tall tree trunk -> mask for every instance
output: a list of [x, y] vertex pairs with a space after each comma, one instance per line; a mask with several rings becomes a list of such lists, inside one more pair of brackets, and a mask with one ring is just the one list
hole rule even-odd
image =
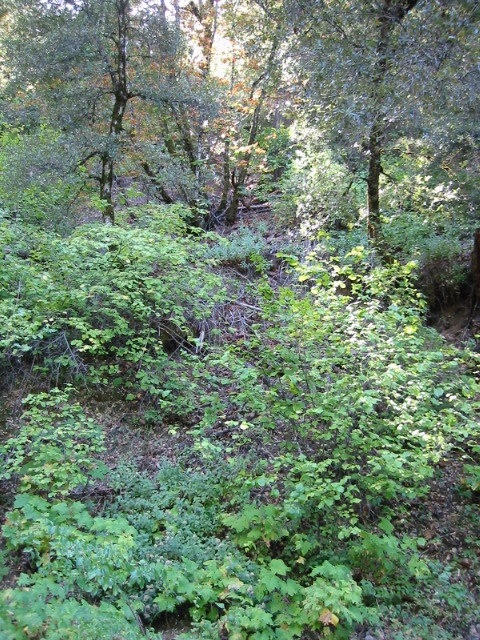
[[241, 194], [244, 188], [252, 155], [252, 146], [255, 142], [257, 136], [262, 106], [265, 98], [265, 92], [262, 88], [262, 93], [254, 112], [250, 128], [247, 146], [249, 150], [245, 152], [242, 158], [241, 165], [237, 178], [232, 178], [233, 192], [232, 200], [226, 212], [226, 216], [225, 221], [228, 226], [235, 224], [238, 216], [238, 212]]
[[113, 160], [107, 152], [102, 158], [102, 165], [100, 181], [100, 199], [106, 204], [102, 210], [102, 216], [103, 222], [109, 221], [114, 225], [115, 217], [112, 196], [114, 171]]
[[166, 190], [159, 180], [157, 175], [150, 166], [148, 162], [144, 160], [141, 164], [142, 167], [161, 197], [166, 204], [173, 204], [174, 200]]
[[115, 148], [118, 138], [121, 134], [123, 127], [123, 120], [128, 101], [128, 95], [121, 90], [115, 96], [115, 100], [111, 115], [109, 133], [106, 152], [102, 157], [102, 166], [100, 182], [100, 198], [107, 203], [102, 215], [104, 221], [109, 220], [113, 225], [115, 221], [115, 217], [112, 193], [113, 195], [115, 152]]
[[218, 212], [222, 212], [227, 208], [229, 191], [230, 191], [230, 141], [227, 139], [225, 142], [222, 162], [223, 166], [223, 185], [221, 198], [220, 203], [218, 208]]
[[391, 61], [390, 43], [393, 30], [415, 6], [419, 0], [383, 0], [378, 19], [378, 38], [375, 53], [375, 61], [373, 70], [371, 98], [373, 105], [373, 121], [368, 139], [369, 162], [367, 181], [367, 210], [368, 214], [367, 227], [368, 236], [372, 243], [381, 249], [381, 237], [382, 231], [380, 211], [380, 177], [383, 172], [381, 162], [385, 124], [385, 116], [382, 112], [382, 103], [381, 90], [386, 78]]
[[[195, 180], [197, 190], [197, 194], [192, 197], [186, 197], [187, 203], [190, 208], [198, 213], [196, 218], [193, 223], [203, 228], [208, 222], [208, 216], [204, 212], [206, 202], [209, 210], [211, 206], [209, 195], [205, 185], [202, 181], [200, 154], [200, 141], [195, 142], [191, 135], [188, 114], [183, 105], [176, 106], [170, 102], [170, 109], [174, 117], [180, 137], [183, 148], [187, 159], [190, 171]], [[170, 152], [168, 145], [166, 149]]]
[[[104, 221], [109, 220], [113, 225], [115, 218], [112, 193], [113, 192], [115, 153], [119, 138], [123, 130], [123, 121], [128, 102], [131, 96], [128, 90], [127, 65], [127, 55], [128, 35], [130, 24], [130, 17], [131, 5], [130, 0], [116, 0], [115, 5], [117, 13], [117, 33], [114, 40], [116, 48], [115, 62], [114, 67], [107, 63], [113, 87], [114, 101], [109, 124], [109, 132], [105, 151], [102, 157], [102, 166], [100, 182], [100, 197], [107, 203], [102, 215]], [[105, 53], [102, 48], [101, 52], [104, 57]]]
[[475, 230], [474, 237], [474, 244], [471, 256], [471, 264], [472, 284], [471, 305], [468, 324], [471, 324], [480, 299], [480, 228]]
[[[273, 127], [277, 130], [279, 130], [281, 125], [282, 120], [282, 116], [278, 102], [275, 107]], [[285, 168], [281, 166], [274, 168], [272, 176], [274, 184], [277, 184], [280, 180], [284, 172]]]
[[379, 123], [375, 123], [371, 131], [369, 141], [369, 162], [367, 182], [367, 209], [368, 213], [367, 226], [368, 236], [373, 243], [377, 243], [381, 233], [380, 204], [380, 177], [382, 169], [381, 164], [382, 143], [381, 140], [381, 128]]
[[233, 194], [231, 202], [227, 210], [226, 211], [225, 222], [228, 227], [234, 225], [238, 217], [238, 212], [240, 200], [240, 191], [238, 185], [234, 184]]

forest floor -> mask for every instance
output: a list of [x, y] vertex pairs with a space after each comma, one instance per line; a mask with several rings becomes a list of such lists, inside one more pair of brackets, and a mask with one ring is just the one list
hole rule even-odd
[[[458, 595], [452, 594], [450, 610], [445, 612], [444, 627], [455, 634], [455, 614], [461, 620], [467, 613], [463, 608], [466, 603], [461, 594], [464, 588], [480, 607], [480, 540], [479, 536], [480, 504], [473, 502], [471, 496], [461, 490], [464, 480], [463, 466], [468, 461], [462, 453], [454, 451], [437, 465], [426, 496], [413, 504], [411, 512], [396, 523], [397, 528], [408, 536], [425, 538], [426, 542], [423, 554], [425, 560], [437, 562], [439, 567], [455, 566], [454, 582], [458, 587]], [[134, 457], [139, 467], [154, 473], [165, 456], [174, 462], [178, 455], [192, 447], [193, 443], [185, 433], [170, 433], [167, 427], [160, 432], [131, 428], [129, 415], [107, 421], [112, 425], [109, 432], [110, 452], [109, 464], [114, 463], [113, 457]], [[451, 343], [460, 348], [480, 329], [480, 310], [470, 319], [470, 301], [467, 299], [440, 309], [433, 314], [429, 323]], [[256, 229], [263, 227], [265, 239], [273, 258], [278, 248], [292, 241], [291, 236], [272, 221], [272, 213], [268, 205], [251, 209], [241, 208], [236, 224], [231, 227], [220, 227], [215, 230], [226, 238], [243, 228]], [[420, 637], [409, 631], [408, 620], [389, 620], [387, 616], [381, 627], [373, 630], [366, 628], [354, 635], [351, 640], [394, 640], [401, 638], [415, 640]], [[268, 278], [274, 288], [286, 283], [289, 277], [282, 261], [273, 259]], [[166, 640], [172, 640], [185, 631], [184, 621], [172, 619], [161, 629]], [[247, 298], [236, 308], [238, 327], [252, 322], [252, 309]], [[480, 618], [469, 626], [468, 631], [455, 636], [459, 640], [480, 640]], [[432, 606], [436, 605], [437, 594], [433, 592], [424, 596], [432, 599]], [[223, 432], [209, 434], [218, 441], [223, 441]], [[96, 418], [105, 420], [107, 414], [102, 410]], [[245, 279], [245, 274], [237, 273], [238, 279]], [[265, 456], [265, 451], [258, 451], [259, 456]], [[419, 609], [425, 604], [419, 602]]]
[[[460, 619], [465, 615], [465, 600], [462, 594], [466, 592], [480, 605], [480, 544], [478, 527], [480, 507], [468, 494], [462, 491], [464, 459], [460, 453], [453, 452], [437, 465], [426, 496], [414, 502], [411, 512], [395, 523], [399, 530], [412, 537], [425, 538], [424, 558], [438, 563], [439, 568], [449, 565], [454, 567], [454, 583], [458, 585], [458, 592], [452, 592], [449, 610], [445, 612], [444, 628], [455, 634], [455, 615]], [[152, 427], [141, 423], [141, 412], [127, 413], [121, 399], [99, 398], [89, 406], [88, 413], [105, 429], [107, 448], [103, 458], [110, 468], [115, 468], [122, 459], [132, 459], [139, 469], [153, 476], [166, 458], [173, 462], [186, 451], [193, 450], [193, 439], [186, 430], [171, 430], [168, 425]], [[292, 240], [274, 225], [269, 206], [255, 209], [253, 216], [247, 209], [242, 209], [237, 223], [233, 227], [216, 229], [220, 234], [227, 237], [244, 227], [255, 229], [262, 224], [265, 230], [265, 240], [273, 256], [280, 246]], [[432, 316], [432, 325], [449, 341], [460, 347], [471, 335], [471, 330], [467, 326], [469, 318], [468, 304], [458, 302]], [[406, 640], [416, 640], [415, 632], [409, 633], [408, 622], [400, 617], [396, 619], [385, 618], [380, 628], [374, 629], [365, 628], [352, 637], [356, 640], [395, 640], [400, 637]], [[96, 484], [88, 495], [78, 494], [78, 500], [92, 499], [99, 511], [112, 498], [106, 485]], [[162, 623], [161, 631], [165, 640], [172, 640], [186, 631], [185, 620], [172, 617]], [[250, 323], [256, 312], [249, 298], [236, 300], [237, 327]], [[273, 286], [278, 288], [290, 278], [282, 262], [272, 260], [272, 266], [268, 274]], [[11, 586], [19, 572], [25, 569], [24, 561], [20, 556], [0, 583], [0, 588]], [[453, 636], [458, 640], [480, 640], [480, 619], [470, 625], [468, 632]], [[19, 394], [11, 394], [8, 399], [7, 408], [11, 418], [19, 414]], [[9, 509], [13, 492], [6, 491], [7, 500], [0, 508]], [[432, 592], [422, 597], [431, 598], [432, 606], [438, 607], [436, 593]], [[222, 432], [209, 434], [222, 442]], [[245, 279], [245, 273], [238, 273], [239, 280]], [[419, 610], [426, 603], [419, 602]]]
[[[425, 538], [426, 542], [423, 559], [439, 562], [439, 566], [455, 565], [455, 582], [465, 588], [473, 596], [480, 610], [480, 503], [472, 504], [471, 496], [461, 491], [464, 480], [463, 466], [468, 461], [463, 454], [453, 451], [448, 457], [440, 461], [430, 482], [428, 492], [424, 498], [416, 501], [409, 515], [396, 524], [406, 535]], [[438, 309], [431, 314], [429, 324], [434, 328], [450, 343], [460, 348], [480, 333], [480, 307], [471, 315], [471, 298], [467, 296], [462, 299]], [[242, 227], [256, 229], [261, 225], [268, 229], [266, 239], [274, 254], [275, 248], [291, 241], [291, 236], [272, 222], [272, 212], [267, 204], [250, 211], [247, 207], [240, 210], [239, 217], [234, 226], [216, 230], [227, 237]], [[399, 622], [391, 623], [386, 619], [381, 629], [365, 629], [354, 636], [354, 640], [394, 640], [400, 637], [415, 640], [417, 636], [409, 634], [408, 629], [399, 628]], [[458, 640], [480, 640], [480, 618], [458, 636]], [[277, 286], [285, 280], [284, 265], [275, 262], [269, 275], [273, 285]], [[465, 602], [460, 599], [456, 603], [452, 597], [452, 604], [460, 620], [466, 612], [462, 610]], [[451, 613], [446, 613], [444, 623], [452, 631], [455, 627], [455, 621], [451, 619]], [[432, 605], [437, 594], [431, 593]]]

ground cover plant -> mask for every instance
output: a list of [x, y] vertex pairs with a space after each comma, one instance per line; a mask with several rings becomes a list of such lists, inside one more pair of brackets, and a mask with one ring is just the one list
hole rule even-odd
[[[465, 467], [465, 489], [475, 495], [472, 440], [475, 434], [478, 386], [472, 373], [475, 357], [451, 347], [432, 329], [424, 326], [425, 302], [414, 283], [414, 264], [381, 266], [362, 245], [339, 253], [327, 234], [305, 258], [286, 257], [292, 271], [290, 285], [274, 289], [266, 273], [254, 275], [251, 285], [258, 313], [247, 336], [196, 350], [195, 323], [229, 298], [225, 284], [214, 274], [216, 249], [205, 251], [201, 234], [190, 237], [177, 211], [148, 209], [132, 229], [112, 228], [82, 229], [80, 248], [87, 268], [70, 267], [64, 256], [75, 248], [78, 236], [44, 239], [45, 244], [56, 243], [54, 253], [37, 244], [34, 254], [17, 259], [18, 225], [4, 222], [21, 295], [5, 291], [4, 308], [16, 307], [4, 334], [4, 367], [46, 382], [50, 389], [29, 394], [12, 436], [2, 444], [2, 481], [16, 484], [16, 496], [6, 516], [3, 533], [7, 551], [25, 564], [17, 584], [2, 592], [2, 623], [7, 637], [100, 637], [105, 624], [118, 626], [118, 637], [135, 637], [161, 629], [169, 614], [190, 622], [186, 637], [295, 638], [310, 633], [347, 639], [360, 626], [376, 627], [387, 616], [396, 619], [407, 610], [422, 612], [414, 633], [435, 634], [438, 612], [426, 606], [432, 589], [453, 612], [465, 601], [472, 605], [460, 624], [449, 619], [442, 631], [445, 637], [457, 637], [448, 628], [468, 628], [475, 616], [469, 588], [452, 577], [453, 565], [443, 566], [441, 592], [437, 565], [428, 556], [429, 540], [405, 526], [410, 508], [426, 497], [437, 465], [457, 450], [472, 457]], [[134, 453], [113, 468], [108, 466], [106, 433], [81, 407], [79, 390], [89, 406], [100, 389], [114, 398], [121, 386], [125, 401], [148, 414], [149, 424], [168, 424], [171, 433], [188, 432], [192, 446], [191, 454], [179, 440], [175, 462], [159, 453], [155, 472], [137, 469]], [[170, 273], [173, 263], [176, 275], [187, 260], [185, 246], [198, 261], [188, 276], [198, 282], [195, 293]], [[179, 337], [174, 349], [161, 340], [161, 323], [168, 321]], [[165, 240], [178, 250], [178, 259], [160, 263]], [[81, 278], [78, 297], [64, 295], [73, 278]], [[52, 349], [60, 332], [70, 351]], [[157, 215], [162, 214], [163, 235], [156, 234]], [[115, 267], [104, 268], [106, 260], [115, 260]], [[201, 277], [207, 288], [202, 302]]]

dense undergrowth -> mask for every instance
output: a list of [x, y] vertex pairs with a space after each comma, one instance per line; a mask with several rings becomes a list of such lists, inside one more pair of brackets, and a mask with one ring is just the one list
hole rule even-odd
[[[161, 638], [162, 625], [172, 617], [189, 624], [183, 638], [279, 639], [321, 637], [348, 638], [364, 629], [391, 627], [394, 638], [460, 638], [477, 616], [474, 594], [458, 574], [456, 561], [430, 555], [431, 539], [414, 532], [408, 513], [426, 497], [439, 464], [453, 455], [467, 463], [462, 490], [470, 517], [475, 517], [478, 468], [475, 464], [478, 399], [477, 355], [449, 346], [435, 330], [425, 326], [426, 305], [416, 286], [417, 266], [407, 261], [382, 265], [366, 244], [323, 232], [308, 255], [293, 257], [286, 246], [276, 248], [290, 274], [282, 285], [270, 277], [267, 240], [245, 228], [227, 240], [189, 227], [187, 210], [177, 206], [136, 208], [135, 221], [113, 226], [87, 224], [64, 237], [3, 217], [0, 223], [3, 251], [0, 303], [0, 367], [8, 388], [27, 391], [21, 415], [8, 421], [11, 433], [0, 450], [3, 485], [11, 500], [3, 529], [6, 586], [0, 597], [0, 635], [11, 640], [120, 639]], [[98, 399], [124, 403], [139, 429], [169, 432], [176, 455], [159, 455], [156, 471], [137, 467], [134, 453], [114, 465], [110, 462], [108, 432], [90, 416]], [[240, 285], [254, 315], [246, 331], [228, 322]], [[475, 572], [474, 540], [467, 555]], [[232, 266], [242, 277], [232, 279]]]
[[317, 640], [480, 640], [479, 551], [480, 448], [478, 438], [480, 324], [479, 135], [479, 1], [340, 0], [4, 0], [0, 12], [0, 640]]

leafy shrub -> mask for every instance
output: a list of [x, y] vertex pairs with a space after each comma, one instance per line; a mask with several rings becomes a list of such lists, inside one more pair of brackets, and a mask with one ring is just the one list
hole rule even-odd
[[277, 128], [266, 127], [260, 131], [257, 137], [259, 148], [265, 151], [265, 154], [255, 154], [260, 157], [260, 162], [257, 158], [257, 166], [253, 169], [260, 174], [259, 179], [254, 191], [258, 198], [268, 200], [281, 184], [282, 177], [291, 165], [294, 159], [294, 146], [290, 137], [290, 133], [288, 128], [282, 125]]
[[357, 219], [360, 206], [363, 202], [364, 187], [350, 171], [346, 164], [328, 148], [318, 131], [300, 124], [291, 134], [295, 139], [296, 147], [295, 157], [281, 180], [282, 194], [274, 203], [274, 209], [281, 217], [285, 217], [291, 222], [296, 222], [305, 235], [313, 236], [319, 230], [348, 229]]
[[71, 589], [79, 588], [83, 594], [95, 596], [106, 594], [117, 595], [123, 592], [123, 586], [133, 570], [136, 532], [124, 518], [111, 519], [91, 516], [83, 503], [70, 501], [59, 501], [51, 503], [40, 497], [29, 494], [21, 494], [16, 497], [13, 511], [8, 514], [2, 533], [9, 549], [21, 549], [29, 555], [40, 576], [55, 575], [62, 584], [69, 585]]
[[234, 232], [227, 238], [219, 236], [216, 237], [216, 242], [206, 250], [205, 256], [221, 264], [246, 268], [251, 264], [255, 265], [264, 262], [264, 256], [267, 250], [267, 245], [263, 237], [247, 228], [242, 227], [238, 231]]
[[[6, 463], [4, 477], [20, 475], [20, 491], [2, 529], [7, 548], [27, 561], [32, 574], [2, 596], [0, 619], [11, 638], [76, 636], [78, 620], [94, 638], [99, 624], [109, 624], [122, 637], [136, 639], [144, 624], [158, 625], [166, 614], [190, 616], [193, 638], [288, 639], [314, 633], [345, 640], [361, 623], [375, 624], [386, 610], [400, 609], [408, 597], [423, 615], [428, 592], [456, 613], [465, 591], [449, 578], [438, 592], [438, 571], [421, 557], [424, 542], [395, 531], [395, 515], [426, 494], [436, 461], [475, 432], [479, 386], [468, 370], [475, 356], [447, 346], [434, 330], [424, 327], [425, 301], [415, 286], [415, 263], [380, 265], [359, 232], [354, 238], [322, 233], [315, 248], [302, 260], [288, 258], [299, 279], [291, 287], [272, 287], [264, 273], [250, 286], [260, 310], [244, 338], [195, 353], [195, 322], [206, 322], [217, 301], [225, 299], [224, 284], [208, 270], [214, 247], [201, 247], [188, 227], [184, 208], [141, 208], [133, 228], [86, 226], [67, 239], [39, 234], [32, 240], [21, 227], [5, 220], [6, 268], [0, 310], [7, 322], [3, 330], [4, 368], [28, 367], [43, 381], [70, 378], [126, 394], [127, 401], [148, 397], [152, 422], [166, 421], [177, 432], [179, 415], [189, 419], [194, 446], [174, 461], [162, 461], [156, 474], [146, 474], [126, 462], [102, 478], [110, 485], [110, 499], [91, 504], [74, 501], [71, 494], [103, 471], [95, 459], [103, 445], [101, 432], [69, 398], [69, 389], [29, 396], [17, 439], [11, 438], [1, 450]], [[33, 620], [22, 609], [34, 592], [41, 606], [32, 606]], [[163, 333], [173, 331], [182, 349], [170, 348]], [[425, 638], [437, 623], [424, 619]]]
[[[348, 637], [348, 630], [353, 622], [360, 622], [366, 619], [375, 620], [372, 612], [362, 605], [361, 589], [352, 581], [350, 571], [345, 567], [326, 563], [310, 572], [310, 586], [306, 587], [287, 577], [290, 570], [281, 559], [273, 559], [263, 565], [244, 567], [231, 561], [219, 567], [214, 561], [209, 561], [202, 568], [194, 563], [185, 563], [181, 568], [167, 567], [163, 592], [155, 599], [161, 608], [168, 610], [184, 601], [192, 603], [191, 613], [199, 622], [196, 626], [202, 633], [201, 637], [216, 638], [223, 630], [233, 639], [263, 638], [267, 640], [281, 637], [285, 639], [300, 637], [305, 629], [322, 630], [336, 629], [335, 638]], [[219, 621], [215, 624], [208, 623], [208, 618]]]
[[[346, 567], [327, 563], [298, 574], [280, 558], [272, 557], [268, 549], [254, 561], [226, 537], [222, 540], [219, 536], [225, 524], [232, 524], [238, 532], [242, 528], [223, 516], [223, 502], [232, 489], [233, 463], [202, 472], [179, 468], [166, 462], [154, 482], [130, 467], [122, 468], [111, 481], [118, 490], [118, 497], [107, 511], [113, 517], [91, 516], [84, 504], [67, 500], [50, 503], [43, 498], [27, 494], [19, 495], [3, 529], [8, 548], [21, 550], [28, 554], [37, 572], [28, 579], [23, 577], [20, 586], [32, 585], [33, 591], [51, 602], [52, 608], [24, 619], [16, 607], [28, 597], [21, 588], [3, 593], [3, 602], [8, 604], [6, 620], [15, 633], [20, 622], [32, 629], [55, 627], [48, 614], [58, 605], [60, 621], [65, 611], [85, 619], [94, 626], [107, 613], [115, 617], [115, 624], [125, 624], [120, 615], [109, 603], [126, 603], [148, 620], [188, 604], [191, 617], [202, 637], [216, 638], [223, 628], [232, 637], [247, 638], [261, 632], [265, 638], [276, 638], [281, 627], [285, 638], [299, 637], [304, 629], [337, 628], [339, 638], [354, 622], [375, 617], [362, 603], [362, 594]], [[83, 604], [66, 594], [78, 594], [79, 598], [102, 598], [103, 611], [77, 610]], [[239, 491], [234, 496], [235, 505], [248, 500], [248, 495]], [[45, 587], [51, 595], [42, 596]]]
[[[134, 399], [139, 392], [164, 405], [166, 412], [175, 405], [168, 397], [173, 389], [165, 386], [177, 377], [182, 388], [179, 363], [170, 362], [169, 353], [183, 347], [194, 351], [196, 327], [210, 314], [215, 304], [224, 297], [219, 278], [208, 272], [193, 239], [180, 235], [186, 227], [178, 208], [164, 220], [164, 208], [148, 207], [139, 227], [127, 228], [86, 224], [66, 239], [32, 229], [32, 235], [27, 238], [26, 229], [4, 220], [0, 228], [7, 251], [1, 276], [0, 319], [2, 328], [0, 332], [1, 366], [7, 371], [29, 366], [37, 376], [49, 376], [56, 384], [65, 379], [80, 379], [106, 387], [127, 389], [127, 399]], [[183, 388], [186, 395], [190, 378]]]
[[69, 595], [66, 588], [49, 578], [38, 579], [33, 581], [24, 576], [20, 579], [20, 586], [14, 589], [7, 589], [0, 594], [0, 633], [3, 640], [30, 640], [34, 638], [41, 638], [45, 640], [112, 640], [116, 638], [124, 640], [156, 639], [161, 640], [161, 635], [145, 632], [138, 622], [139, 618], [124, 600], [119, 607], [106, 602], [95, 605], [82, 600], [77, 600]]
[[[350, 518], [367, 518], [385, 504], [422, 495], [426, 488], [425, 481], [432, 473], [432, 464], [458, 440], [462, 440], [476, 429], [474, 417], [477, 386], [466, 370], [460, 353], [446, 346], [435, 332], [422, 326], [423, 304], [412, 282], [412, 266], [394, 265], [358, 273], [361, 263], [340, 265], [336, 260], [329, 266], [313, 257], [302, 269], [300, 279], [310, 284], [311, 296], [297, 295], [290, 289], [281, 290], [278, 300], [265, 288], [265, 325], [254, 328], [256, 335], [239, 346], [232, 346], [218, 359], [235, 408], [236, 424], [246, 423], [244, 438], [250, 433], [268, 443], [280, 432], [286, 449], [292, 441], [316, 453], [307, 462], [318, 466], [311, 476], [304, 473], [300, 464], [293, 463], [293, 478], [297, 474], [302, 485], [305, 479], [315, 487], [314, 495], [323, 500], [332, 492], [332, 503], [341, 502], [343, 510], [351, 504]], [[338, 512], [328, 509], [323, 517], [322, 529], [326, 538], [338, 525]], [[311, 500], [311, 509], [303, 510], [306, 521], [314, 517], [315, 498]], [[341, 296], [342, 285], [352, 293]], [[363, 260], [363, 248], [357, 254]]]
[[441, 219], [435, 222], [423, 216], [419, 213], [406, 212], [393, 215], [384, 225], [383, 233], [386, 243], [392, 250], [401, 262], [415, 260], [418, 264], [418, 277], [421, 288], [429, 300], [431, 305], [441, 305], [451, 302], [457, 298], [465, 288], [470, 266], [465, 255], [465, 237], [468, 237], [462, 224], [445, 224], [445, 220]]
[[473, 496], [480, 497], [480, 465], [470, 464], [465, 464], [463, 469], [465, 476], [462, 480], [462, 487], [467, 490], [471, 492]]
[[73, 141], [48, 126], [44, 126], [28, 131], [2, 123], [2, 131], [0, 135], [0, 205], [14, 217], [26, 223], [63, 231], [68, 230], [73, 225], [72, 204], [76, 199], [83, 182], [81, 175], [75, 172], [76, 161]]
[[57, 495], [64, 495], [81, 485], [85, 485], [93, 477], [101, 472], [101, 467], [94, 457], [103, 450], [103, 434], [99, 426], [85, 416], [81, 407], [77, 404], [70, 404], [68, 393], [55, 389], [48, 393], [42, 393], [28, 396], [24, 401], [27, 408], [22, 415], [19, 432], [0, 447], [0, 457], [3, 461], [0, 479], [9, 479], [12, 475], [21, 476], [20, 491], [46, 494], [50, 497]]
[[[111, 486], [118, 493], [115, 501], [108, 507], [107, 512], [112, 518], [117, 514], [124, 514], [128, 521], [145, 539], [144, 553], [149, 557], [177, 560], [181, 558], [188, 558], [197, 562], [202, 562], [231, 551], [229, 544], [219, 538], [222, 502], [228, 493], [230, 485], [228, 478], [242, 464], [207, 464], [203, 471], [186, 468], [181, 464], [173, 465], [169, 461], [164, 461], [154, 479], [149, 478], [130, 465], [121, 466], [110, 477]], [[242, 493], [237, 493], [234, 500], [239, 500]]]

